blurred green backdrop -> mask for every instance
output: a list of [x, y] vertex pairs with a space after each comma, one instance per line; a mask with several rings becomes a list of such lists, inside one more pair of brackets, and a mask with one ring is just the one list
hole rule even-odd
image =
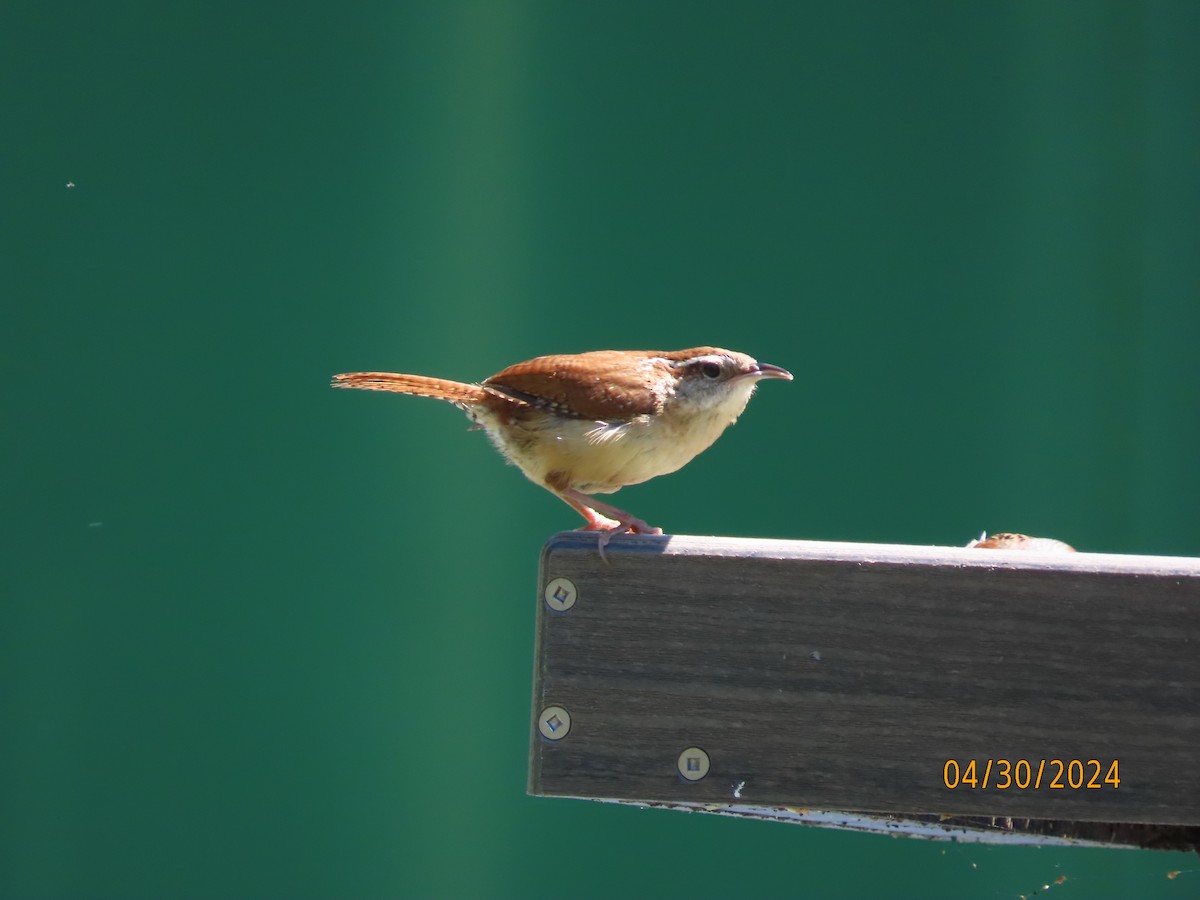
[[1148, 853], [949, 846], [524, 796], [536, 563], [544, 539], [577, 523], [572, 511], [507, 468], [458, 412], [430, 401], [330, 391], [331, 373], [376, 368], [476, 379], [537, 353], [718, 343], [792, 369], [796, 383], [769, 386], [719, 444], [678, 475], [622, 492], [618, 501], [672, 532], [962, 545], [983, 530], [1027, 530], [1102, 552], [1199, 554], [1200, 6], [1194, 2], [654, 2], [9, 2], [0, 7], [0, 298], [3, 442], [0, 631], [0, 894], [22, 898], [508, 896], [1022, 896], [1066, 874], [1063, 896], [1196, 896], [1195, 858]]

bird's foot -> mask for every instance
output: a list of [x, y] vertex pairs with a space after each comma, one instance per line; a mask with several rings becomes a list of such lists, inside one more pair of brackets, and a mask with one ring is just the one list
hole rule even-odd
[[618, 523], [620, 530], [614, 533], [625, 533], [653, 535], [664, 535], [663, 528], [651, 526], [644, 521], [635, 517], [627, 516]]
[[592, 531], [605, 532], [612, 531], [619, 528], [625, 530], [620, 521], [604, 516], [589, 509], [591, 515], [587, 517], [587, 523], [575, 530], [584, 531]]
[[627, 533], [657, 535], [665, 533], [661, 528], [648, 525], [645, 521], [608, 504], [603, 503], [572, 489], [554, 490], [566, 502], [583, 515], [587, 523], [578, 530], [599, 532], [598, 550], [602, 561], [608, 562], [604, 550], [612, 535]]
[[625, 533], [655, 535], [660, 535], [664, 533], [662, 528], [651, 526], [639, 518], [626, 514], [619, 519], [615, 520], [594, 513], [595, 519], [589, 518], [589, 523], [578, 530], [599, 532], [598, 551], [602, 560], [607, 564], [608, 562], [605, 552], [605, 548], [612, 536]]

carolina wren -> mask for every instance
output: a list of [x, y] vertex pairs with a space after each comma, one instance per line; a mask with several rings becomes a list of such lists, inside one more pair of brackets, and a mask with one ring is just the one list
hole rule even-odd
[[417, 375], [371, 372], [335, 375], [332, 386], [394, 392], [447, 400], [463, 410], [485, 432], [500, 452], [530, 479], [556, 495], [586, 518], [585, 530], [601, 531], [600, 552], [612, 533], [662, 534], [662, 530], [588, 495], [609, 493], [679, 469], [708, 447], [741, 415], [761, 378], [793, 379], [785, 369], [761, 363], [742, 353], [708, 346], [678, 351], [604, 351], [540, 357], [513, 365], [476, 385]]
[[1055, 539], [1035, 537], [1017, 533], [995, 533], [989, 537], [985, 531], [979, 538], [970, 542], [966, 548], [983, 549], [1021, 550], [1044, 552], [1076, 552], [1074, 547]]

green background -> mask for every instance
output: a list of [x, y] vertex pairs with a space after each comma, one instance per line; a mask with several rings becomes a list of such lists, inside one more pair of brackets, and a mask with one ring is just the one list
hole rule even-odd
[[539, 353], [722, 344], [793, 370], [795, 384], [768, 383], [736, 427], [684, 472], [619, 494], [617, 502], [670, 532], [961, 545], [984, 529], [1028, 531], [1097, 551], [1200, 555], [1200, 363], [1200, 5], [1193, 2], [662, 2], [64, 3], [11, 0], [0, 7], [0, 316], [3, 443], [0, 554], [0, 893], [7, 897], [816, 896], [1019, 897], [1067, 875], [1053, 896], [1194, 896], [1200, 888], [1194, 855], [934, 844], [525, 796], [536, 564], [541, 543], [576, 515], [503, 463], [455, 409], [428, 401], [328, 390], [331, 373], [378, 368], [472, 380]]

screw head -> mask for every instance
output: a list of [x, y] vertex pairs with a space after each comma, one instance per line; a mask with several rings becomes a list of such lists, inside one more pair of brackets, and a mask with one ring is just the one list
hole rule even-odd
[[575, 585], [569, 578], [557, 577], [548, 582], [543, 593], [544, 601], [549, 608], [555, 611], [562, 612], [571, 608], [578, 598], [578, 591]]
[[544, 709], [541, 713], [538, 720], [538, 728], [543, 737], [552, 741], [557, 741], [566, 737], [571, 728], [571, 716], [564, 708], [557, 706], [551, 706]]
[[708, 755], [701, 747], [689, 747], [681, 752], [677, 760], [677, 769], [681, 777], [690, 782], [702, 780], [708, 773], [710, 768], [710, 759]]

